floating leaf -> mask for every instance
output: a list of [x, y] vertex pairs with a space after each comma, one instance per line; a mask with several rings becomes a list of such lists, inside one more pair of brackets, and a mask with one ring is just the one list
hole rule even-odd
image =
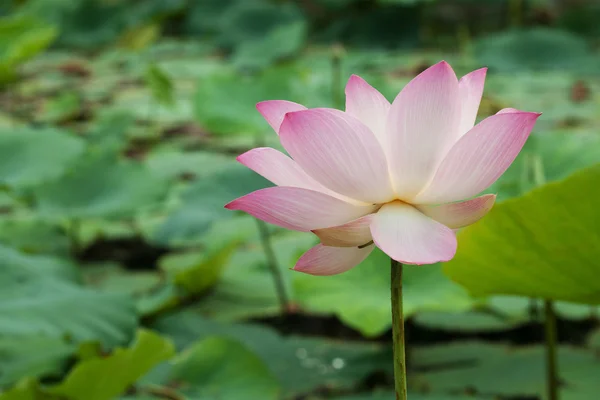
[[18, 128], [16, 129], [3, 129], [0, 133], [0, 182], [5, 185], [18, 187], [29, 186], [51, 179], [56, 178], [64, 172], [82, 153], [84, 149], [84, 144], [82, 140], [64, 131], [51, 128], [42, 129]]
[[[376, 336], [386, 331], [391, 325], [391, 312], [389, 299], [390, 276], [389, 257], [377, 249], [362, 263], [344, 274], [328, 277], [317, 277], [299, 274], [294, 280], [294, 286], [298, 302], [309, 311], [321, 313], [335, 313], [347, 324], [368, 336]], [[470, 308], [472, 301], [463, 289], [449, 280], [442, 274], [440, 265], [429, 265], [424, 267], [406, 266], [404, 270], [404, 312], [406, 318], [418, 311], [428, 310], [443, 311], [460, 311]], [[361, 293], [361, 302], [355, 301], [357, 293]]]
[[521, 195], [539, 185], [541, 181], [551, 182], [563, 179], [579, 169], [593, 165], [600, 162], [600, 134], [587, 132], [558, 131], [541, 133], [531, 136], [519, 156], [503, 177], [490, 188], [487, 192], [496, 193], [502, 200], [512, 197]]
[[167, 360], [174, 355], [174, 348], [171, 342], [150, 331], [140, 330], [130, 348], [122, 349], [117, 349], [108, 357], [83, 361], [76, 365], [63, 382], [46, 390], [50, 393], [63, 396], [73, 400], [105, 400], [110, 399], [124, 392], [127, 388], [160, 362]]
[[547, 28], [533, 28], [526, 30], [517, 30], [496, 34], [487, 38], [481, 39], [475, 44], [475, 53], [481, 64], [500, 70], [509, 72], [526, 69], [534, 71], [553, 69], [580, 71], [587, 69], [593, 70], [593, 65], [599, 62], [593, 59], [588, 46], [585, 40], [573, 34], [559, 30]]
[[14, 78], [15, 68], [21, 63], [27, 60], [42, 51], [50, 45], [57, 35], [57, 31], [56, 27], [52, 26], [30, 16], [11, 16], [0, 18], [0, 84], [5, 83]]
[[282, 336], [270, 328], [258, 325], [221, 323], [206, 319], [192, 312], [182, 312], [159, 319], [155, 324], [154, 328], [172, 337], [179, 348], [185, 347], [197, 340], [216, 335], [236, 340], [258, 356], [278, 379], [282, 386], [286, 396], [293, 396], [311, 392], [319, 387], [327, 386], [332, 389], [350, 389], [375, 371], [382, 371], [391, 375], [391, 349], [387, 346], [371, 343], [349, 342], [343, 343], [335, 341]]
[[104, 263], [97, 265], [86, 265], [82, 272], [84, 281], [89, 285], [93, 287], [101, 290], [105, 293], [113, 293], [128, 294], [134, 296], [142, 294], [152, 290], [161, 284], [163, 280], [158, 271], [135, 271], [128, 270], [116, 264], [110, 263]]
[[232, 218], [237, 214], [224, 208], [225, 204], [252, 191], [269, 186], [269, 182], [257, 174], [240, 165], [232, 165], [231, 167], [196, 182], [183, 194], [183, 203], [179, 209], [172, 213], [154, 235], [153, 240], [159, 243], [168, 244], [183, 244], [198, 241], [210, 228], [213, 223], [221, 219]]
[[138, 51], [146, 48], [158, 39], [161, 32], [161, 28], [159, 24], [155, 22], [151, 23], [146, 23], [142, 25], [134, 27], [126, 32], [120, 37], [119, 42], [120, 46], [124, 47], [130, 50]]
[[600, 164], [581, 171], [562, 181], [545, 185], [534, 190], [522, 197], [508, 200], [497, 205], [488, 216], [476, 224], [466, 228], [459, 234], [459, 249], [455, 258], [444, 266], [444, 271], [453, 279], [463, 285], [475, 295], [498, 294], [511, 294], [593, 304], [600, 304], [600, 281], [596, 279], [598, 272], [598, 225], [600, 221], [600, 211], [591, 200], [599, 195], [596, 183], [600, 178]]
[[[443, 394], [427, 394], [411, 393], [410, 390], [408, 395], [411, 400], [476, 400], [480, 399], [483, 400], [487, 398], [485, 397], [464, 396], [447, 395]], [[395, 393], [375, 393], [373, 394], [367, 394], [332, 398], [332, 400], [393, 400], [395, 397]]]
[[0, 298], [0, 335], [28, 335], [41, 333], [55, 337], [68, 335], [77, 341], [100, 339], [109, 345], [118, 344], [128, 340], [137, 323], [137, 318], [132, 300], [128, 296], [101, 293], [54, 280], [32, 279], [24, 282], [12, 280], [3, 282]]
[[279, 385], [265, 364], [255, 355], [238, 342], [230, 339], [215, 337], [209, 337], [200, 341], [184, 351], [174, 360], [170, 376], [172, 380], [179, 382], [181, 391], [194, 398], [207, 399], [218, 398], [242, 400], [253, 400], [257, 399], [274, 400], [278, 399]]
[[154, 175], [142, 165], [128, 161], [120, 161], [114, 160], [110, 157], [93, 157], [83, 161], [73, 170], [59, 179], [36, 188], [35, 193], [37, 199], [39, 211], [43, 214], [74, 218], [107, 217], [121, 217], [130, 216], [141, 208], [153, 205], [166, 194], [166, 183]]
[[33, 379], [25, 379], [20, 381], [16, 386], [7, 391], [0, 393], [0, 400], [56, 400], [51, 397], [52, 396], [48, 396], [40, 391], [39, 385], [37, 381]]
[[[513, 349], [500, 345], [492, 345], [476, 342], [466, 342], [447, 345], [430, 346], [413, 349], [414, 367], [426, 372], [413, 375], [418, 386], [433, 393], [463, 392], [467, 391], [495, 396], [510, 397], [528, 396], [532, 397], [541, 396], [545, 391], [544, 347], [540, 346]], [[559, 373], [561, 382], [564, 382], [562, 398], [569, 400], [591, 398], [599, 387], [597, 378], [600, 373], [600, 362], [589, 352], [569, 347], [561, 347], [558, 352]], [[497, 379], [500, 373], [502, 380]]]
[[195, 152], [184, 152], [174, 149], [167, 149], [165, 150], [158, 150], [149, 154], [145, 161], [150, 169], [156, 174], [164, 178], [173, 179], [192, 176], [198, 179], [206, 177], [224, 170], [232, 165], [231, 157], [221, 154], [201, 151]]
[[222, 248], [209, 251], [193, 252], [169, 255], [163, 258], [160, 263], [160, 267], [170, 275], [175, 285], [183, 288], [190, 293], [201, 293], [214, 286], [222, 274], [224, 267], [237, 243], [232, 243]]
[[26, 377], [58, 377], [66, 367], [69, 359], [73, 354], [75, 350], [75, 346], [66, 342], [64, 339], [54, 337], [36, 336], [23, 336], [19, 337], [6, 337], [0, 338], [0, 386], [5, 386]]
[[115, 152], [123, 149], [127, 144], [128, 138], [127, 134], [135, 124], [135, 119], [130, 113], [120, 110], [113, 110], [100, 114], [97, 120], [92, 123], [89, 130], [86, 135], [86, 138], [91, 145], [107, 151], [113, 150]]
[[297, 69], [280, 67], [266, 70], [259, 74], [250, 76], [243, 76], [235, 74], [218, 74], [199, 80], [194, 106], [197, 119], [202, 125], [212, 133], [224, 135], [229, 134], [269, 135], [274, 134], [269, 126], [255, 108], [255, 104], [261, 101], [272, 99], [287, 99], [294, 100], [292, 88], [294, 84], [301, 84], [302, 79]]
[[490, 332], [506, 330], [513, 328], [523, 323], [524, 319], [510, 319], [487, 312], [480, 311], [455, 312], [424, 312], [417, 314], [414, 318], [414, 322], [419, 325], [431, 329], [448, 331], [467, 332]]
[[70, 262], [44, 256], [30, 256], [0, 247], [0, 336], [27, 336], [43, 334], [51, 338], [61, 338], [67, 336], [76, 342], [88, 340], [99, 340], [110, 346], [128, 341], [137, 323], [137, 318], [132, 300], [127, 296], [101, 293], [78, 286], [75, 282], [77, 278], [76, 270]]
[[[265, 255], [261, 245], [258, 241], [249, 245], [247, 249], [241, 249], [232, 256], [219, 282], [211, 293], [205, 297], [205, 301], [198, 305], [198, 310], [204, 314], [225, 321], [237, 320], [245, 318], [277, 315], [281, 309], [273, 279], [272, 273], [266, 263]], [[277, 262], [288, 296], [294, 300], [295, 295], [292, 289], [292, 279], [296, 273], [289, 270], [301, 254], [314, 244], [315, 238], [305, 233], [289, 233], [284, 235], [275, 236], [271, 239]]]
[[150, 89], [154, 98], [163, 105], [172, 105], [174, 102], [174, 87], [171, 78], [159, 67], [155, 64], [150, 64], [146, 70], [144, 78], [145, 77], [146, 84]]
[[72, 91], [68, 91], [48, 100], [45, 104], [41, 117], [40, 117], [43, 122], [52, 123], [62, 123], [72, 120], [82, 113], [82, 101], [81, 96], [76, 92]]
[[35, 254], [39, 253], [65, 255], [69, 253], [70, 247], [69, 239], [62, 228], [53, 223], [42, 220], [37, 215], [19, 214], [14, 215], [8, 215], [0, 220], [0, 242], [8, 246], [19, 250], [25, 253], [31, 253]]
[[0, 281], [0, 285], [5, 281], [12, 281], [9, 283], [14, 283], [14, 281], [24, 281], [31, 277], [49, 278], [69, 282], [77, 282], [79, 278], [79, 273], [75, 265], [69, 260], [61, 258], [43, 255], [30, 255], [2, 245], [0, 245], [0, 264], [2, 267], [0, 273], [3, 277]]
[[296, 54], [301, 48], [306, 37], [307, 29], [306, 21], [300, 20], [299, 21], [279, 26], [270, 31], [263, 37], [250, 41], [245, 41], [239, 46], [234, 54], [233, 59], [234, 64], [243, 67], [266, 67], [279, 59]]

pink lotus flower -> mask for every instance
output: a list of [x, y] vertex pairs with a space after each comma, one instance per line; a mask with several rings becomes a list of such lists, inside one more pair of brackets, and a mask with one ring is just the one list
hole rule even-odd
[[485, 195], [473, 198], [497, 180], [516, 158], [540, 114], [509, 109], [504, 109], [474, 125], [482, 95], [486, 73], [485, 68], [474, 71], [458, 80], [449, 64], [443, 61], [426, 70], [408, 83], [391, 104], [379, 92], [358, 76], [351, 76], [346, 87], [346, 112], [325, 108], [310, 109], [292, 102], [275, 100], [258, 103], [256, 107], [278, 134], [282, 145], [292, 158], [272, 148], [256, 148], [239, 156], [238, 161], [277, 185], [248, 194], [227, 204], [225, 208], [244, 211], [266, 222], [297, 231], [312, 231], [322, 241], [299, 258], [294, 270], [316, 275], [331, 275], [346, 271], [363, 261], [376, 245], [393, 259], [405, 264], [427, 264], [451, 260], [457, 249], [456, 229], [472, 224], [484, 216], [493, 206], [496, 195]]

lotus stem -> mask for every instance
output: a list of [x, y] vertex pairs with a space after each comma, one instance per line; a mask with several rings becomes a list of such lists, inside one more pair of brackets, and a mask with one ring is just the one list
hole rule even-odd
[[289, 309], [289, 302], [282, 273], [278, 265], [271, 241], [270, 233], [267, 225], [264, 221], [256, 219], [260, 235], [262, 245], [265, 256], [273, 278], [277, 295], [280, 305], [282, 314], [286, 314]]
[[343, 53], [343, 47], [339, 44], [335, 44], [332, 49], [331, 60], [331, 64], [332, 80], [331, 84], [332, 96], [332, 103], [334, 107], [339, 109], [343, 108], [343, 100], [342, 96], [343, 92], [342, 61]]
[[[545, 335], [546, 357], [546, 373], [547, 395], [547, 400], [559, 400], [558, 387], [558, 373], [557, 350], [557, 338], [556, 315], [554, 309], [554, 304], [552, 300], [545, 299], [544, 302], [544, 317]], [[536, 186], [540, 186], [546, 183], [543, 161], [539, 154], [535, 154], [531, 159], [531, 164], [533, 175], [533, 180]]]
[[550, 400], [559, 400], [558, 388], [557, 353], [557, 339], [556, 316], [554, 310], [554, 303], [550, 300], [544, 300], [545, 316], [545, 332], [546, 354], [546, 367], [547, 399]]
[[403, 265], [395, 260], [391, 259], [391, 293], [392, 315], [393, 347], [394, 369], [394, 380], [395, 384], [396, 400], [407, 400], [407, 395], [406, 365], [405, 346], [404, 321], [403, 312], [402, 283], [402, 277]]

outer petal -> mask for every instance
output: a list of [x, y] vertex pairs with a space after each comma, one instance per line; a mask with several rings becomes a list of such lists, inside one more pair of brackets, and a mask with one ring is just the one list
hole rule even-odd
[[306, 107], [293, 102], [281, 100], [271, 100], [257, 103], [256, 108], [275, 131], [278, 134], [282, 122], [286, 113], [295, 111], [306, 110]]
[[296, 162], [311, 176], [328, 188], [351, 198], [370, 203], [382, 203], [394, 199], [394, 193], [391, 186], [386, 159], [382, 148], [373, 133], [357, 119], [339, 110], [327, 109], [312, 109], [287, 114], [281, 126], [280, 133], [281, 143]]
[[440, 166], [431, 183], [424, 191], [417, 196], [414, 202], [418, 204], [430, 204], [452, 202], [471, 197], [481, 192], [497, 180], [512, 163], [520, 151], [534, 126], [537, 119], [541, 114], [528, 112], [509, 112], [488, 117], [463, 136], [450, 151]]
[[400, 198], [409, 200], [420, 192], [431, 178], [442, 159], [459, 137], [460, 110], [458, 80], [447, 62], [442, 61], [426, 70], [409, 82], [393, 102], [388, 117], [386, 129], [390, 142], [390, 161], [391, 173], [395, 189]]
[[448, 227], [426, 216], [415, 208], [405, 203], [399, 202], [395, 202], [384, 205], [376, 214], [370, 227], [375, 244], [396, 261], [408, 264], [429, 264], [451, 260], [456, 252], [457, 244], [455, 233]]
[[359, 264], [369, 255], [374, 248], [373, 245], [361, 249], [357, 247], [330, 247], [319, 244], [306, 252], [297, 262], [293, 270], [309, 274], [322, 276], [333, 275], [345, 272]]
[[225, 208], [233, 210], [241, 210], [269, 223], [289, 229], [301, 231], [307, 231], [339, 225], [370, 213], [377, 207], [373, 206], [360, 206], [351, 204], [325, 194], [315, 191], [300, 188], [288, 187], [271, 187], [256, 191], [235, 200], [226, 205]]
[[514, 108], [505, 108], [503, 109], [502, 109], [495, 114], [499, 114], [514, 113], [516, 113], [523, 112], [519, 110]]
[[375, 135], [384, 149], [386, 149], [388, 145], [385, 135], [385, 126], [390, 104], [388, 100], [378, 91], [357, 75], [352, 75], [349, 80], [345, 88], [346, 100], [346, 112], [358, 119], [372, 131]]
[[314, 230], [313, 233], [318, 236], [324, 246], [348, 247], [353, 247], [362, 246], [368, 243], [372, 240], [370, 229], [370, 225], [374, 214], [367, 215], [339, 226], [329, 228]]
[[270, 148], [255, 148], [237, 157], [237, 161], [256, 172], [275, 184], [279, 186], [287, 186], [296, 187], [313, 190], [334, 195], [331, 191], [312, 178], [292, 159], [277, 150]]
[[443, 224], [452, 229], [458, 229], [475, 223], [489, 212], [493, 206], [497, 195], [489, 194], [462, 202], [442, 204], [443, 205], [416, 205], [415, 207], [420, 211], [431, 218]]
[[461, 135], [472, 129], [475, 123], [477, 114], [482, 97], [487, 70], [487, 68], [481, 68], [470, 73], [462, 77], [459, 81], [459, 92], [461, 108], [461, 117], [459, 130]]

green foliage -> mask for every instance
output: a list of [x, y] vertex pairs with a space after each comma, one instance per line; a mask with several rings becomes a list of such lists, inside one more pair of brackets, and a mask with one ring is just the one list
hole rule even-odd
[[74, 367], [64, 381], [47, 389], [49, 393], [75, 400], [106, 400], [111, 399], [120, 394], [157, 364], [170, 358], [174, 353], [173, 345], [167, 340], [149, 331], [138, 331], [136, 339], [129, 349], [117, 349], [109, 357], [92, 359], [83, 361]]
[[279, 4], [264, 0], [258, 0], [250, 2], [241, 0], [231, 0], [229, 1], [209, 1], [192, 8], [188, 22], [188, 28], [191, 32], [198, 33], [212, 31], [216, 33], [216, 41], [219, 45], [232, 50], [232, 59], [235, 65], [240, 67], [263, 68], [283, 58], [296, 55], [303, 46], [307, 35], [307, 22], [301, 10], [293, 3], [288, 2]]
[[37, 253], [66, 255], [68, 253], [70, 244], [68, 238], [60, 227], [51, 222], [40, 219], [37, 215], [25, 215], [13, 215], [0, 218], [0, 242], [9, 247], [17, 249], [25, 253], [39, 254]]
[[36, 16], [60, 28], [59, 45], [83, 49], [107, 45], [119, 38], [122, 33], [153, 19], [160, 20], [179, 11], [184, 4], [184, 0], [177, 0], [166, 2], [159, 0], [153, 0], [142, 2], [90, 0], [32, 0], [26, 2], [20, 10], [23, 14]]
[[501, 179], [487, 191], [498, 194], [500, 200], [522, 195], [544, 182], [551, 182], [563, 179], [579, 169], [585, 168], [600, 162], [600, 135], [594, 132], [561, 131], [546, 132], [531, 136], [517, 159]]
[[[1, 400], [75, 400], [242, 399], [387, 400], [393, 398], [389, 334], [389, 259], [378, 251], [354, 270], [335, 277], [312, 277], [289, 270], [301, 254], [316, 243], [314, 235], [269, 227], [270, 238], [290, 303], [283, 316], [255, 219], [222, 208], [228, 201], [271, 184], [234, 161], [235, 156], [259, 144], [281, 149], [278, 137], [255, 109], [256, 102], [271, 99], [293, 100], [311, 107], [343, 106], [343, 85], [350, 74], [360, 74], [390, 100], [421, 69], [441, 59], [449, 60], [459, 76], [486, 63], [490, 66], [480, 118], [506, 107], [545, 112], [531, 138], [509, 171], [490, 189], [502, 199], [490, 216], [459, 234], [459, 253], [453, 264], [405, 268], [405, 312], [409, 320], [410, 400], [488, 400], [492, 398], [543, 397], [542, 348], [515, 346], [489, 342], [539, 343], [542, 300], [525, 297], [533, 295], [596, 303], [598, 291], [595, 251], [597, 217], [593, 209], [600, 154], [598, 52], [594, 43], [593, 7], [585, 14], [552, 10], [552, 27], [497, 31], [508, 17], [505, 1], [349, 0], [280, 1], [274, 0], [28, 0], [1, 2], [0, 47], [0, 81], [12, 80], [0, 94], [0, 373]], [[600, 335], [593, 322], [599, 307], [556, 301], [556, 312], [561, 322], [561, 338], [577, 344], [560, 350], [562, 399], [590, 400], [598, 391]], [[475, 299], [441, 272], [446, 268], [475, 294], [516, 293]], [[547, 4], [538, 0], [522, 19], [544, 17]], [[426, 43], [437, 50], [389, 50]], [[481, 343], [463, 342], [464, 336], [481, 338]], [[555, 30], [558, 25], [582, 36]], [[450, 52], [459, 41], [461, 53]]]
[[14, 129], [0, 129], [0, 182], [5, 185], [17, 188], [39, 183], [49, 179], [57, 178], [84, 152], [84, 144], [82, 140], [62, 130], [51, 128], [41, 129], [18, 128]]
[[161, 103], [167, 105], [172, 105], [174, 101], [173, 83], [167, 74], [155, 64], [150, 64], [147, 69], [145, 75], [145, 80], [155, 99]]
[[22, 336], [23, 337], [8, 337], [0, 338], [0, 354], [2, 357], [2, 363], [0, 366], [0, 386], [5, 386], [26, 377], [35, 377], [44, 376], [59, 377], [66, 368], [68, 360], [73, 354], [75, 349], [73, 345], [58, 337], [48, 337], [40, 335]]
[[508, 31], [479, 40], [475, 46], [475, 52], [479, 61], [483, 64], [502, 71], [513, 71], [526, 70], [537, 71], [542, 69], [551, 70], [568, 70], [580, 72], [593, 71], [600, 61], [590, 52], [589, 47], [585, 40], [574, 35], [563, 31], [545, 28], [534, 28], [527, 30]]
[[9, 82], [15, 78], [16, 74], [16, 69], [20, 64], [36, 55], [48, 47], [56, 37], [57, 31], [55, 27], [44, 23], [36, 18], [24, 16], [0, 17], [0, 84], [4, 84]]
[[25, 379], [9, 390], [4, 392], [0, 394], [0, 400], [52, 400], [51, 396], [48, 396], [41, 392], [36, 381], [31, 379]]
[[185, 312], [163, 318], [155, 323], [154, 328], [170, 336], [179, 348], [187, 347], [191, 342], [217, 336], [240, 342], [247, 349], [256, 354], [269, 369], [269, 373], [277, 377], [286, 395], [296, 395], [308, 392], [317, 386], [326, 385], [333, 389], [351, 389], [356, 382], [367, 377], [371, 372], [383, 370], [390, 373], [389, 356], [389, 347], [357, 342], [341, 343], [328, 340], [281, 336], [273, 330], [262, 326], [246, 324], [234, 324], [218, 323], [189, 312]]
[[[382, 252], [376, 249], [363, 263], [346, 273], [329, 277], [317, 277], [306, 275], [300, 275], [294, 281], [295, 288], [300, 304], [315, 312], [324, 313], [335, 313], [347, 324], [367, 336], [376, 336], [386, 331], [391, 326], [391, 312], [389, 298], [389, 258]], [[468, 309], [472, 304], [470, 299], [462, 289], [447, 279], [441, 272], [441, 266], [433, 265], [426, 268], [409, 266], [405, 269], [404, 292], [404, 312], [407, 317], [418, 311], [428, 310], [445, 311], [458, 311]], [[361, 302], [354, 301], [357, 293], [361, 293]]]
[[96, 292], [65, 281], [47, 276], [29, 276], [23, 272], [11, 269], [3, 272], [2, 293], [0, 297], [0, 321], [2, 325], [0, 335], [11, 335], [22, 336], [44, 334], [53, 337], [67, 336], [76, 341], [98, 339], [110, 345], [121, 343], [128, 340], [137, 322], [133, 303], [127, 296]]
[[195, 112], [197, 118], [203, 126], [215, 134], [243, 134], [260, 135], [270, 133], [271, 129], [254, 107], [260, 101], [272, 99], [287, 99], [299, 101], [293, 98], [293, 85], [298, 83], [298, 69], [278, 68], [267, 71], [255, 76], [242, 76], [231, 74], [221, 74], [212, 76], [208, 79], [202, 79], [198, 84], [198, 89], [195, 99]]
[[37, 341], [40, 335], [44, 335], [49, 340], [67, 337], [72, 341], [77, 342], [94, 339], [99, 340], [108, 345], [118, 344], [128, 340], [135, 328], [137, 321], [132, 301], [124, 296], [98, 292], [81, 287], [77, 283], [77, 272], [74, 265], [69, 261], [43, 256], [29, 256], [8, 248], [0, 247], [0, 260], [2, 264], [0, 284], [0, 337], [22, 337]]
[[[416, 378], [423, 390], [435, 393], [450, 391], [457, 392], [469, 391], [498, 396], [517, 397], [536, 396], [544, 391], [544, 350], [541, 346], [527, 347], [518, 350], [499, 345], [491, 345], [478, 342], [465, 342], [439, 346], [432, 346], [416, 349], [414, 353], [416, 368], [425, 370]], [[559, 348], [558, 356], [560, 364], [560, 379], [564, 382], [561, 397], [568, 400], [590, 398], [598, 387], [597, 375], [600, 370], [600, 363], [591, 353], [569, 347]], [[456, 364], [456, 368], [443, 367]], [[498, 379], [498, 374], [502, 374], [502, 380]]]
[[198, 181], [187, 189], [182, 198], [182, 204], [158, 229], [153, 238], [157, 243], [173, 244], [184, 243], [196, 240], [204, 235], [215, 221], [231, 217], [235, 214], [223, 208], [225, 204], [252, 191], [260, 189], [271, 185], [265, 179], [251, 171], [239, 165], [232, 165], [224, 169]]
[[492, 294], [513, 294], [594, 304], [600, 304], [600, 287], [596, 275], [596, 251], [597, 227], [600, 215], [593, 202], [585, 201], [597, 197], [597, 187], [595, 183], [600, 177], [600, 164], [576, 173], [563, 181], [546, 185], [536, 189], [524, 196], [498, 204], [488, 216], [477, 224], [465, 228], [460, 235], [460, 247], [456, 257], [444, 266], [445, 272], [453, 279], [465, 286], [475, 295]]
[[279, 390], [277, 382], [265, 364], [255, 355], [238, 342], [233, 340], [216, 337], [208, 337], [184, 350], [173, 362], [170, 378], [183, 384], [181, 390], [192, 398], [206, 399], [221, 398], [233, 398], [241, 400], [251, 400], [259, 398], [269, 400], [277, 400]]
[[50, 100], [46, 104], [41, 118], [44, 122], [57, 123], [62, 123], [73, 119], [81, 113], [82, 100], [77, 92], [65, 92]]
[[230, 257], [234, 243], [212, 251], [194, 252], [180, 254], [176, 254], [163, 258], [161, 264], [161, 268], [167, 272], [174, 284], [181, 287], [191, 293], [201, 293], [214, 286], [222, 274], [226, 262]]
[[128, 161], [115, 160], [112, 156], [96, 155], [84, 159], [72, 170], [61, 178], [37, 187], [35, 193], [38, 209], [41, 213], [52, 216], [61, 216], [71, 218], [110, 217], [117, 217], [130, 216], [141, 208], [151, 206], [166, 193], [166, 182], [153, 175], [149, 170], [142, 165]]

